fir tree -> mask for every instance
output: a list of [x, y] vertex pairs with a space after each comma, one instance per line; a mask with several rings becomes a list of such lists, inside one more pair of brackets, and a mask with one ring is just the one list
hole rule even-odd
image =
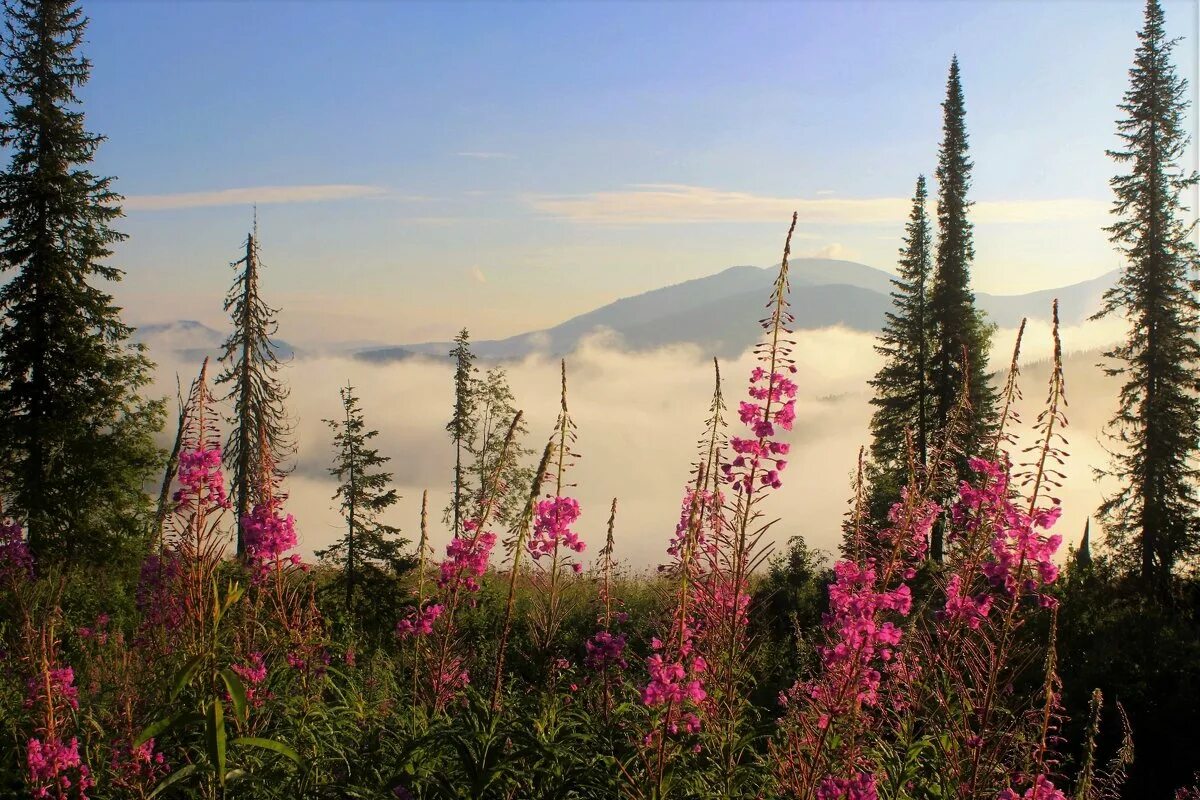
[[931, 232], [926, 209], [927, 193], [924, 175], [917, 180], [912, 209], [900, 252], [899, 275], [891, 281], [893, 310], [886, 314], [884, 327], [875, 348], [885, 361], [871, 383], [876, 395], [870, 400], [875, 409], [871, 420], [870, 517], [880, 523], [907, 481], [909, 467], [908, 436], [911, 431], [917, 467], [926, 467], [931, 411], [929, 373], [931, 338], [928, 298], [932, 251]]
[[472, 444], [474, 408], [475, 357], [470, 348], [468, 330], [464, 327], [454, 339], [455, 346], [449, 355], [455, 362], [454, 384], [455, 388], [455, 399], [452, 417], [446, 427], [455, 448], [455, 461], [451, 507], [445, 516], [447, 522], [452, 522], [455, 535], [461, 530], [461, 524], [465, 516], [469, 500], [464, 465], [464, 454], [469, 454]]
[[79, 53], [88, 21], [72, 0], [7, 0], [0, 89], [8, 108], [0, 127], [0, 141], [11, 157], [0, 179], [0, 270], [13, 273], [0, 292], [0, 458], [7, 470], [9, 508], [24, 517], [36, 556], [61, 556], [70, 561], [108, 559], [118, 545], [143, 538], [149, 523], [149, 498], [141, 489], [162, 461], [152, 437], [164, 420], [164, 403], [143, 401], [137, 393], [149, 383], [151, 365], [142, 348], [129, 342], [133, 330], [122, 322], [120, 310], [100, 286], [124, 275], [106, 260], [124, 236], [109, 225], [123, 214], [110, 177], [96, 177], [88, 167], [104, 137], [86, 131], [77, 91], [89, 79], [91, 63]]
[[280, 365], [278, 345], [271, 338], [277, 333], [277, 310], [264, 303], [259, 290], [259, 270], [261, 266], [256, 228], [246, 239], [244, 256], [231, 265], [237, 272], [224, 304], [225, 311], [231, 315], [234, 329], [225, 342], [222, 357], [223, 370], [214, 381], [218, 385], [229, 384], [228, 393], [220, 399], [232, 401], [233, 412], [224, 457], [231, 474], [231, 491], [237, 518], [237, 553], [244, 552], [242, 521], [257, 501], [256, 492], [262, 470], [259, 463], [262, 450], [259, 440], [261, 433], [273, 464], [279, 464], [291, 453], [290, 430], [284, 405], [289, 393], [278, 375]]
[[[969, 389], [971, 416], [966, 422], [966, 440], [956, 443], [966, 454], [975, 451], [987, 433], [994, 403], [994, 392], [987, 379], [987, 366], [991, 329], [975, 306], [975, 298], [970, 286], [970, 269], [974, 254], [972, 226], [968, 218], [971, 203], [967, 198], [973, 164], [969, 159], [964, 102], [959, 67], [956, 56], [951, 62], [943, 111], [943, 135], [937, 165], [938, 196], [937, 211], [938, 235], [933, 282], [929, 295], [928, 307], [933, 337], [930, 367], [930, 383], [934, 428], [939, 436], [946, 436], [948, 424], [965, 386]], [[931, 540], [931, 557], [941, 560], [943, 547], [941, 526], [937, 526]]]
[[1140, 576], [1147, 596], [1165, 598], [1175, 564], [1200, 553], [1196, 455], [1200, 436], [1200, 401], [1197, 396], [1200, 344], [1197, 340], [1200, 283], [1194, 277], [1200, 266], [1196, 245], [1189, 238], [1195, 224], [1186, 224], [1181, 192], [1197, 183], [1198, 176], [1178, 166], [1189, 139], [1186, 129], [1186, 81], [1178, 77], [1170, 58], [1175, 41], [1166, 38], [1162, 8], [1156, 0], [1148, 0], [1129, 86], [1119, 107], [1125, 116], [1116, 124], [1124, 148], [1108, 154], [1128, 171], [1113, 178], [1115, 222], [1105, 230], [1127, 261], [1117, 284], [1107, 292], [1098, 318], [1121, 312], [1130, 320], [1129, 339], [1106, 354], [1117, 362], [1106, 371], [1123, 377], [1119, 409], [1110, 424], [1110, 434], [1118, 446], [1108, 472], [1120, 479], [1122, 488], [1104, 500], [1099, 513], [1118, 562]]
[[394, 475], [379, 469], [391, 460], [370, 445], [378, 434], [378, 430], [368, 430], [353, 386], [348, 385], [340, 391], [344, 416], [337, 420], [324, 420], [334, 432], [335, 462], [329, 473], [340, 483], [333, 499], [339, 501], [339, 509], [346, 523], [346, 535], [329, 547], [316, 553], [319, 558], [342, 566], [346, 606], [349, 611], [362, 612], [358, 601], [361, 596], [370, 596], [370, 611], [386, 618], [385, 608], [396, 605], [398, 611], [396, 579], [411, 566], [411, 560], [402, 554], [405, 540], [399, 538], [400, 529], [380, 522], [380, 516], [400, 499], [396, 490], [389, 487]]

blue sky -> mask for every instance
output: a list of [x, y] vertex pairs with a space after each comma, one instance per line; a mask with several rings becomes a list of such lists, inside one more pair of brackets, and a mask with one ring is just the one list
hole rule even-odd
[[[395, 342], [447, 338], [464, 323], [486, 338], [543, 327], [608, 300], [744, 263], [776, 262], [791, 207], [802, 209], [797, 253], [836, 255], [891, 269], [916, 174], [934, 169], [947, 64], [956, 51], [962, 66], [975, 171], [978, 289], [1015, 293], [1084, 280], [1119, 266], [1102, 233], [1113, 166], [1105, 156], [1143, 13], [1137, 0], [728, 3], [607, 3], [201, 2], [96, 0], [87, 4], [93, 77], [84, 94], [89, 127], [108, 136], [97, 163], [129, 198], [119, 261], [129, 274], [117, 293], [136, 323], [188, 317], [220, 322], [220, 302], [250, 220], [250, 203], [258, 201], [267, 294], [284, 307], [283, 334], [294, 339], [364, 339]], [[1196, 71], [1196, 1], [1166, 0], [1168, 27], [1182, 37], [1175, 60], [1186, 77]]]

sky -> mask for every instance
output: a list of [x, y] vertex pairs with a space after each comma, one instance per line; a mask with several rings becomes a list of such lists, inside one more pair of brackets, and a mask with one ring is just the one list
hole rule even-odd
[[[977, 290], [1016, 293], [1083, 281], [1121, 265], [1100, 229], [1107, 221], [1114, 125], [1143, 14], [1136, 0], [685, 3], [478, 3], [93, 0], [86, 52], [95, 68], [83, 95], [89, 128], [109, 137], [97, 156], [97, 171], [117, 176], [127, 215], [116, 260], [128, 273], [115, 294], [134, 324], [191, 318], [222, 325], [221, 303], [256, 203], [267, 297], [282, 309], [281, 336], [298, 343], [349, 341], [392, 343], [447, 339], [465, 324], [481, 339], [544, 328], [612, 300], [742, 264], [776, 264], [791, 212], [801, 213], [794, 253], [845, 258], [891, 270], [917, 173], [934, 172], [947, 67], [956, 52], [962, 69], [974, 170]], [[1182, 76], [1196, 77], [1196, 0], [1165, 0], [1169, 32], [1183, 37], [1175, 57]]]

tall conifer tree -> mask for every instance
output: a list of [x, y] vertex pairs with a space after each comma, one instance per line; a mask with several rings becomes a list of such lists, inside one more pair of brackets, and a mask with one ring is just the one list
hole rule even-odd
[[[986, 377], [991, 329], [975, 306], [975, 298], [970, 286], [970, 269], [974, 256], [973, 227], [967, 216], [971, 203], [968, 199], [972, 166], [968, 152], [968, 138], [965, 125], [965, 109], [959, 65], [955, 56], [950, 67], [943, 109], [943, 133], [936, 174], [938, 185], [937, 221], [938, 233], [933, 284], [929, 296], [929, 311], [933, 334], [930, 368], [934, 426], [939, 435], [945, 435], [948, 424], [965, 386], [969, 387], [969, 396], [972, 412], [966, 428], [966, 440], [958, 444], [967, 453], [974, 451], [987, 433], [996, 396]], [[941, 526], [936, 527], [931, 542], [931, 556], [940, 560], [943, 547]], [[963, 374], [964, 354], [967, 373]]]
[[272, 338], [276, 333], [278, 310], [266, 304], [259, 291], [259, 246], [256, 226], [246, 239], [244, 256], [231, 265], [237, 272], [224, 304], [225, 311], [231, 315], [234, 329], [225, 342], [221, 360], [223, 369], [214, 383], [230, 387], [223, 400], [232, 400], [231, 429], [225, 446], [224, 457], [231, 474], [231, 487], [237, 522], [237, 551], [240, 556], [244, 549], [242, 520], [254, 505], [262, 468], [259, 462], [263, 443], [268, 448], [272, 463], [278, 465], [291, 453], [290, 428], [284, 405], [289, 393], [279, 376], [279, 348]]
[[[380, 469], [391, 460], [370, 445], [379, 432], [366, 427], [364, 416], [353, 386], [349, 385], [340, 390], [343, 409], [343, 418], [324, 421], [335, 433], [333, 443], [336, 461], [329, 471], [339, 484], [334, 497], [346, 523], [346, 534], [331, 546], [316, 553], [317, 557], [342, 565], [346, 607], [359, 611], [358, 597], [399, 576], [412, 562], [401, 553], [406, 541], [399, 538], [400, 529], [380, 521], [380, 516], [400, 499], [396, 490], [390, 486], [394, 475]], [[370, 591], [372, 605], [383, 599], [380, 593]]]
[[1197, 396], [1200, 362], [1197, 328], [1200, 319], [1199, 282], [1195, 279], [1200, 262], [1180, 194], [1197, 183], [1198, 176], [1179, 167], [1189, 138], [1186, 128], [1186, 81], [1178, 77], [1170, 58], [1175, 41], [1166, 37], [1163, 12], [1158, 0], [1148, 0], [1127, 91], [1119, 108], [1125, 116], [1116, 124], [1123, 147], [1108, 154], [1128, 171], [1113, 178], [1115, 222], [1105, 230], [1127, 261], [1117, 284], [1106, 293], [1104, 305], [1097, 317], [1123, 313], [1131, 324], [1128, 340], [1105, 355], [1117, 361], [1107, 373], [1124, 377], [1119, 408], [1109, 427], [1118, 448], [1109, 471], [1121, 480], [1121, 489], [1105, 500], [1099, 512], [1119, 562], [1140, 576], [1149, 597], [1166, 598], [1176, 563], [1200, 554], [1200, 518], [1197, 494], [1197, 448], [1200, 443], [1200, 400]]
[[893, 310], [886, 314], [884, 327], [875, 348], [885, 361], [871, 383], [876, 395], [870, 400], [875, 409], [871, 420], [870, 515], [877, 522], [882, 522], [889, 506], [897, 499], [908, 478], [908, 436], [911, 432], [918, 468], [926, 465], [932, 409], [929, 376], [931, 330], [928, 300], [932, 253], [931, 229], [926, 209], [927, 199], [926, 181], [923, 175], [918, 178], [911, 212], [900, 252], [899, 275], [891, 281]]
[[7, 0], [0, 91], [7, 103], [0, 139], [11, 159], [0, 177], [0, 269], [12, 275], [0, 292], [0, 460], [8, 471], [8, 507], [25, 518], [33, 551], [39, 556], [63, 556], [69, 560], [106, 559], [120, 543], [145, 535], [150, 503], [141, 486], [162, 463], [151, 435], [163, 424], [164, 404], [141, 400], [137, 393], [149, 383], [151, 366], [141, 347], [130, 344], [132, 329], [123, 323], [111, 296], [99, 286], [122, 278], [123, 272], [106, 261], [124, 236], [109, 225], [123, 214], [110, 177], [96, 177], [88, 167], [104, 137], [87, 132], [76, 91], [89, 79], [91, 63], [79, 53], [88, 21], [73, 0]]
[[449, 354], [455, 363], [454, 381], [455, 393], [452, 417], [445, 427], [455, 447], [455, 460], [451, 506], [445, 520], [452, 523], [455, 534], [460, 531], [470, 499], [470, 491], [467, 485], [467, 466], [464, 462], [464, 457], [470, 454], [474, 432], [475, 398], [475, 357], [470, 348], [469, 331], [464, 327], [454, 339], [455, 347]]

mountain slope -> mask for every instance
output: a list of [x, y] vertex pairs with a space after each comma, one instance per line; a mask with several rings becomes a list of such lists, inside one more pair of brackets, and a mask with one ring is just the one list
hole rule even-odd
[[[472, 343], [477, 356], [487, 359], [519, 358], [537, 351], [555, 355], [571, 352], [586, 335], [602, 330], [616, 332], [624, 346], [638, 351], [678, 343], [693, 343], [724, 358], [739, 354], [756, 341], [757, 330], [745, 321], [759, 318], [777, 271], [750, 266], [735, 266], [718, 273], [619, 300], [546, 329], [502, 339]], [[840, 325], [864, 332], [877, 332], [890, 305], [891, 274], [856, 262], [814, 258], [795, 260], [791, 266], [791, 299], [798, 331]], [[1080, 322], [1099, 307], [1101, 293], [1115, 281], [1114, 273], [1072, 286], [1021, 295], [977, 294], [977, 303], [999, 327], [1015, 327], [1023, 315], [1036, 319], [1049, 318], [1051, 299], [1059, 297], [1064, 323]], [[360, 350], [355, 357], [372, 362], [388, 362], [422, 355], [444, 357], [453, 345], [447, 341]]]

